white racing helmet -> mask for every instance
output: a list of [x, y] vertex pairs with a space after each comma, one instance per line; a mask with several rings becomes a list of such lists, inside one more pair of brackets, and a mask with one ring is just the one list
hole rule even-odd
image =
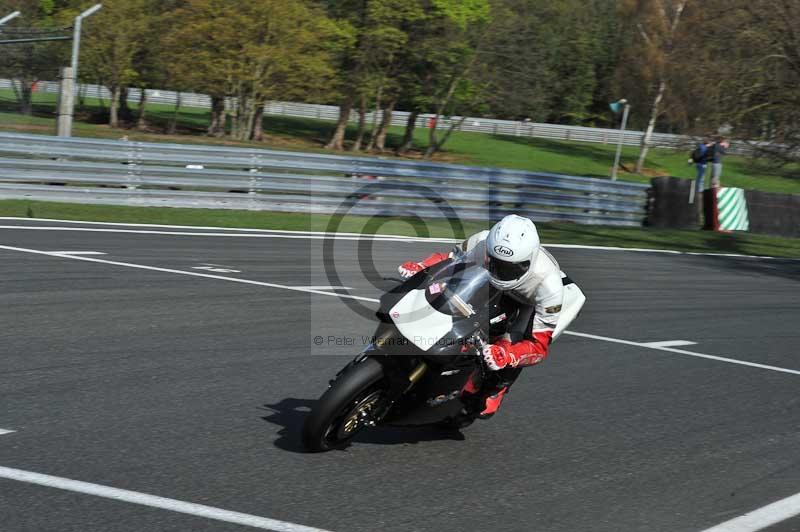
[[532, 266], [535, 261], [540, 249], [540, 240], [535, 225], [530, 219], [516, 215], [510, 215], [505, 217], [492, 227], [486, 240], [486, 269], [490, 272], [492, 285], [499, 290], [513, 290], [522, 285], [533, 273]]

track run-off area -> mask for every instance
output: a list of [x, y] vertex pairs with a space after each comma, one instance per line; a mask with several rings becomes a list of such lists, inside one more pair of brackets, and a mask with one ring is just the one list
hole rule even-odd
[[466, 530], [561, 531], [800, 531], [800, 261], [777, 259], [546, 245], [587, 295], [587, 305], [568, 333], [554, 343], [549, 360], [522, 373], [497, 416], [455, 434], [429, 429], [381, 428], [363, 433], [348, 450], [317, 454], [302, 453], [298, 434], [306, 413], [339, 369], [366, 345], [376, 326], [369, 314], [401, 262], [452, 247], [452, 241], [405, 237], [116, 224], [4, 218], [0, 228], [0, 531], [227, 531], [255, 529], [290, 531], [462, 531]]

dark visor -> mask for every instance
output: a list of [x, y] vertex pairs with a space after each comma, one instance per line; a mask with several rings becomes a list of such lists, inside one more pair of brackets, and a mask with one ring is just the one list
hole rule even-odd
[[518, 279], [524, 275], [528, 270], [530, 266], [530, 260], [517, 263], [512, 263], [500, 260], [488, 254], [487, 259], [487, 269], [493, 277], [502, 281], [509, 281]]

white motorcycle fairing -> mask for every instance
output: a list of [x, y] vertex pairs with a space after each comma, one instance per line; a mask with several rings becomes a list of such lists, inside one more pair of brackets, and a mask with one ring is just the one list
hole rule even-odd
[[423, 351], [427, 351], [452, 330], [453, 324], [452, 316], [439, 312], [427, 302], [425, 289], [417, 289], [409, 292], [390, 309], [389, 315], [401, 334], [414, 345]]
[[[560, 316], [552, 336], [552, 341], [555, 341], [563, 333], [579, 314], [586, 301], [586, 298], [582, 291], [573, 281], [563, 286], [563, 302]], [[567, 276], [562, 270], [561, 275], [562, 279]]]

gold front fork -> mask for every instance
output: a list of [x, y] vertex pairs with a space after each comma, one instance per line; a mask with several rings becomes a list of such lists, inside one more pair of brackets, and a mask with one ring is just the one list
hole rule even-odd
[[415, 384], [424, 374], [428, 367], [426, 363], [423, 360], [411, 373], [408, 378], [411, 384]]

